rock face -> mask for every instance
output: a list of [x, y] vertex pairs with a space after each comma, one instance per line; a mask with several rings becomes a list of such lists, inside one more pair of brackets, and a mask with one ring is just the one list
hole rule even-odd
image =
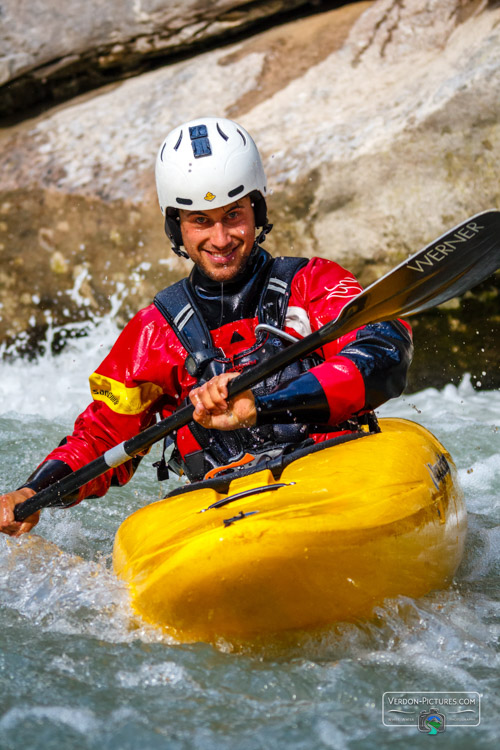
[[[120, 313], [123, 322], [139, 307], [150, 302], [156, 290], [186, 272], [188, 264], [175, 258], [168, 249], [156, 201], [153, 172], [156, 151], [168, 129], [199, 114], [218, 114], [236, 119], [252, 133], [267, 165], [271, 194], [268, 207], [275, 227], [266, 244], [274, 253], [329, 256], [355, 272], [365, 284], [473, 213], [500, 206], [498, 159], [500, 144], [500, 5], [495, 1], [445, 0], [378, 0], [350, 5], [271, 28], [247, 40], [166, 66], [79, 98], [31, 120], [4, 130], [0, 140], [1, 193], [0, 198], [0, 278], [1, 304], [0, 339], [10, 340], [22, 333], [27, 347], [35, 342], [50, 318], [57, 326], [107, 313], [127, 287]], [[431, 316], [421, 316], [414, 326], [418, 353], [413, 386], [442, 383], [470, 368], [468, 350], [476, 352], [477, 326], [486, 332], [484, 360], [477, 365], [483, 386], [500, 385], [497, 346], [500, 317], [498, 286], [493, 278], [474, 294]]]
[[210, 44], [226, 43], [227, 39], [268, 19], [274, 19], [302, 5], [310, 5], [304, 0], [259, 0], [251, 3], [226, 0], [108, 0], [65, 1], [63, 9], [56, 0], [33, 0], [29, 3], [21, 3], [16, 0], [4, 0], [0, 12], [3, 22], [0, 43], [3, 53], [0, 59], [0, 107], [0, 114], [16, 112], [44, 100], [62, 100], [81, 92], [137, 73], [166, 58]]

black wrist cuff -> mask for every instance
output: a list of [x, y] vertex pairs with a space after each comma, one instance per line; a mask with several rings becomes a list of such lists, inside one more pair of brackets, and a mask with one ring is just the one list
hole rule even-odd
[[308, 372], [291, 381], [286, 383], [273, 392], [268, 394], [254, 395], [257, 414], [257, 421], [255, 425], [300, 423], [307, 424], [327, 424], [330, 416], [328, 401], [322, 387], [316, 377]]
[[22, 487], [27, 487], [33, 489], [36, 493], [53, 484], [57, 481], [70, 474], [72, 470], [69, 465], [62, 461], [54, 459], [50, 459], [38, 467], [30, 476], [26, 482]]

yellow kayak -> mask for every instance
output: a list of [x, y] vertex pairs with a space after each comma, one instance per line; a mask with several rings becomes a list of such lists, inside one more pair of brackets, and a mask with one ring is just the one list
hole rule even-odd
[[367, 617], [387, 597], [402, 595], [417, 597], [449, 585], [462, 557], [467, 524], [464, 500], [451, 456], [432, 434], [419, 425], [403, 419], [381, 419], [381, 432], [340, 443], [303, 449], [280, 462], [276, 458], [260, 469], [242, 469], [182, 488], [175, 495], [142, 508], [126, 519], [117, 532], [113, 557], [115, 573], [128, 584], [133, 608], [144, 620], [158, 626], [182, 642], [223, 640], [242, 643], [296, 631], [310, 631], [340, 621], [356, 621]]

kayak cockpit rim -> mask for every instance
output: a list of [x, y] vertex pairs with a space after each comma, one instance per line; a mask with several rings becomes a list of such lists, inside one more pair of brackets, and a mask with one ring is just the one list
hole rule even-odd
[[186, 484], [169, 492], [164, 499], [172, 498], [182, 494], [195, 491], [199, 489], [212, 489], [219, 494], [223, 495], [228, 493], [232, 482], [237, 478], [249, 476], [254, 473], [268, 469], [272, 474], [275, 481], [279, 481], [284, 469], [298, 459], [324, 449], [377, 434], [376, 432], [368, 432], [360, 431], [341, 435], [319, 443], [315, 443], [307, 441], [292, 451], [284, 452], [279, 456], [266, 458], [265, 453], [252, 467], [223, 470], [218, 476], [211, 479], [198, 481]]

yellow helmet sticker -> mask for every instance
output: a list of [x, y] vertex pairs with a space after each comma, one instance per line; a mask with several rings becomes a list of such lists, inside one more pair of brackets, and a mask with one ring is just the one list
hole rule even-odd
[[209, 190], [204, 197], [205, 200], [210, 201], [214, 200], [216, 196], [212, 193]]

